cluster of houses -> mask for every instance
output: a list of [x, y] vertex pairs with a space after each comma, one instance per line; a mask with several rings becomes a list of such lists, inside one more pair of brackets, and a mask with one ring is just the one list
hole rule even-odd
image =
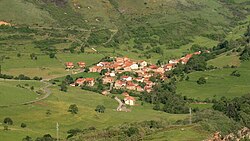
[[[121, 89], [141, 92], [145, 91], [147, 92], [151, 92], [153, 87], [155, 84], [155, 82], [152, 82], [150, 78], [153, 76], [158, 76], [162, 80], [167, 79], [164, 75], [165, 72], [174, 69], [178, 63], [186, 64], [190, 58], [194, 55], [198, 55], [202, 53], [200, 52], [201, 51], [190, 54], [188, 54], [182, 58], [171, 60], [165, 65], [159, 66], [152, 64], [150, 64], [145, 61], [136, 61], [126, 57], [118, 57], [113, 60], [114, 61], [101, 62], [89, 68], [89, 72], [96, 72], [101, 73], [102, 70], [106, 70], [102, 77], [102, 83], [105, 84], [111, 84], [112, 89]], [[70, 86], [80, 86], [84, 85], [91, 86], [89, 87], [94, 86], [95, 82], [95, 78], [79, 78]], [[126, 104], [130, 105], [134, 105], [135, 99], [127, 94], [128, 95], [124, 94], [125, 98], [124, 100]], [[68, 62], [66, 63], [65, 64], [67, 69], [71, 69], [76, 67], [74, 65], [72, 62]], [[119, 75], [123, 73], [124, 72], [132, 72], [138, 75], [134, 76], [126, 75]], [[79, 68], [85, 68], [85, 63], [83, 62], [78, 62], [77, 64]]]
[[[118, 57], [114, 59], [116, 60], [109, 62], [100, 62], [94, 66], [90, 68], [90, 72], [100, 72], [106, 68], [107, 72], [102, 78], [103, 85], [104, 84], [109, 84], [107, 83], [113, 84], [113, 88], [118, 89], [124, 89], [141, 92], [145, 91], [149, 92], [152, 91], [152, 87], [156, 84], [154, 82], [150, 81], [150, 77], [158, 75], [163, 80], [167, 78], [164, 75], [165, 72], [174, 69], [177, 64], [179, 63], [186, 64], [190, 58], [194, 55], [197, 55], [201, 53], [201, 51], [190, 54], [188, 54], [180, 59], [170, 60], [168, 64], [160, 66], [158, 66], [153, 64], [149, 64], [145, 61], [136, 61], [129, 59], [131, 58], [123, 57]], [[126, 75], [122, 76], [118, 79], [117, 80], [117, 75], [122, 73], [125, 72], [133, 72], [139, 75], [136, 77]], [[143, 83], [143, 85], [139, 84]]]

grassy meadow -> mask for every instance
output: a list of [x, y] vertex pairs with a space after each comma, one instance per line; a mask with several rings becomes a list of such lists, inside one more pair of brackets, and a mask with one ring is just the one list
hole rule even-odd
[[[33, 100], [40, 97], [35, 92], [33, 92], [40, 89], [43, 85], [44, 84], [36, 81], [18, 81], [0, 80], [0, 90], [1, 88], [0, 95], [0, 104], [1, 106], [10, 105], [20, 104], [26, 102]], [[33, 91], [29, 88], [33, 86], [35, 90]], [[20, 85], [25, 88], [18, 87], [18, 85]]]
[[[35, 103], [31, 105], [16, 106], [5, 108], [0, 108], [0, 119], [4, 119], [6, 117], [10, 117], [14, 120], [14, 125], [8, 127], [12, 130], [6, 131], [0, 130], [1, 139], [8, 140], [20, 140], [24, 137], [28, 135], [34, 138], [40, 136], [49, 132], [52, 136], [56, 136], [55, 128], [58, 121], [60, 125], [60, 137], [64, 139], [67, 135], [66, 131], [70, 129], [78, 128], [82, 129], [87, 128], [93, 126], [100, 130], [109, 126], [113, 126], [122, 124], [126, 122], [132, 122], [148, 120], [163, 120], [170, 123], [174, 122], [177, 120], [183, 119], [187, 117], [187, 115], [176, 115], [152, 110], [152, 105], [144, 103], [144, 106], [140, 105], [140, 101], [137, 101], [137, 105], [133, 107], [128, 107], [133, 111], [129, 112], [116, 112], [115, 110], [118, 104], [115, 100], [108, 97], [103, 96], [99, 94], [87, 91], [82, 90], [79, 88], [70, 88], [67, 93], [59, 91], [57, 87], [51, 87], [52, 95], [47, 99], [43, 101]], [[70, 104], [77, 104], [79, 110], [79, 114], [73, 115], [68, 112], [67, 111]], [[93, 111], [98, 104], [106, 106], [105, 114], [100, 114]], [[21, 128], [20, 125], [22, 122], [27, 124], [27, 128]], [[51, 115], [46, 115], [47, 110], [50, 110]]]
[[[249, 93], [250, 91], [250, 86], [249, 88], [250, 83], [248, 80], [250, 72], [249, 73], [250, 67], [250, 62], [244, 62], [237, 68], [227, 68], [212, 70], [211, 71], [199, 72], [190, 73], [189, 75], [190, 79], [189, 81], [184, 81], [180, 82], [177, 86], [177, 92], [189, 97], [198, 99], [203, 100], [207, 98], [211, 99], [216, 98], [214, 99], [218, 99], [223, 96], [230, 98], [234, 98], [235, 97], [244, 95]], [[206, 84], [202, 85], [198, 85], [196, 81], [197, 81], [199, 77], [205, 77], [207, 82]], [[238, 70], [241, 76], [240, 77], [230, 76], [230, 75], [234, 70]]]

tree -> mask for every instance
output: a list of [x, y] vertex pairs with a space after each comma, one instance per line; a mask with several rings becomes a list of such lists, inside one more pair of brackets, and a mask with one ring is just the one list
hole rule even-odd
[[194, 55], [194, 56], [190, 58], [186, 65], [184, 70], [185, 70], [186, 73], [189, 73], [193, 71], [202, 71], [206, 70], [207, 63], [206, 62], [206, 58], [204, 56], [198, 55]]
[[108, 70], [106, 69], [102, 69], [100, 73], [102, 75], [106, 75], [104, 74], [108, 72]]
[[7, 117], [8, 118], [5, 118], [3, 122], [8, 125], [13, 125], [13, 120], [11, 118]]
[[47, 116], [51, 115], [51, 110], [47, 110], [46, 113]]
[[74, 79], [70, 76], [72, 75], [67, 75], [65, 79], [65, 82], [68, 84], [70, 84], [74, 82]]
[[82, 46], [80, 50], [82, 54], [83, 53], [85, 52], [85, 47]]
[[77, 114], [78, 112], [78, 108], [76, 104], [73, 104], [69, 106], [68, 112], [70, 112], [72, 114]]
[[21, 127], [24, 128], [28, 127], [27, 126], [25, 123], [21, 123]]
[[97, 105], [96, 109], [95, 110], [96, 112], [103, 113], [105, 112], [105, 107], [102, 105]]
[[33, 54], [30, 54], [30, 58], [33, 60], [37, 60], [37, 55], [36, 57], [35, 53], [31, 53]]
[[32, 86], [29, 88], [33, 91], [34, 90], [34, 86]]
[[26, 137], [21, 140], [23, 141], [33, 141], [31, 137], [30, 136], [26, 136]]
[[127, 131], [125, 131], [125, 132], [128, 137], [131, 137], [133, 135], [139, 134], [139, 129], [135, 127], [130, 127], [130, 129], [129, 127]]
[[201, 85], [206, 83], [206, 79], [204, 77], [200, 77], [197, 81], [197, 84]]
[[87, 67], [86, 66], [84, 72], [89, 72], [91, 70]]
[[67, 85], [65, 81], [64, 80], [60, 86], [60, 90], [66, 92], [67, 92]]
[[239, 71], [236, 70], [234, 71], [229, 75], [233, 76], [240, 77], [240, 75]]
[[153, 109], [156, 110], [160, 110], [160, 103], [158, 102], [154, 105]]
[[240, 53], [240, 58], [239, 59], [243, 61], [247, 61], [250, 60], [250, 47], [248, 46], [247, 45], [241, 54]]
[[50, 58], [55, 58], [55, 53], [52, 53], [52, 51], [49, 55]]
[[21, 57], [21, 54], [19, 53], [17, 53], [17, 57]]

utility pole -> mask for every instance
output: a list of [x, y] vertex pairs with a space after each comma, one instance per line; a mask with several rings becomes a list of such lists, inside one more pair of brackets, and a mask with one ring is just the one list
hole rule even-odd
[[192, 110], [190, 106], [189, 111], [190, 119], [189, 120], [189, 124], [192, 124]]
[[57, 141], [59, 141], [59, 123], [57, 121], [56, 127], [57, 137]]

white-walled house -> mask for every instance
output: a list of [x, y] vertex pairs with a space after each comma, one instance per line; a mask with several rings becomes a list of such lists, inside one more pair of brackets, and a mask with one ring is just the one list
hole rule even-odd
[[125, 104], [133, 106], [134, 104], [135, 106], [135, 98], [131, 96], [128, 96], [124, 98]]

